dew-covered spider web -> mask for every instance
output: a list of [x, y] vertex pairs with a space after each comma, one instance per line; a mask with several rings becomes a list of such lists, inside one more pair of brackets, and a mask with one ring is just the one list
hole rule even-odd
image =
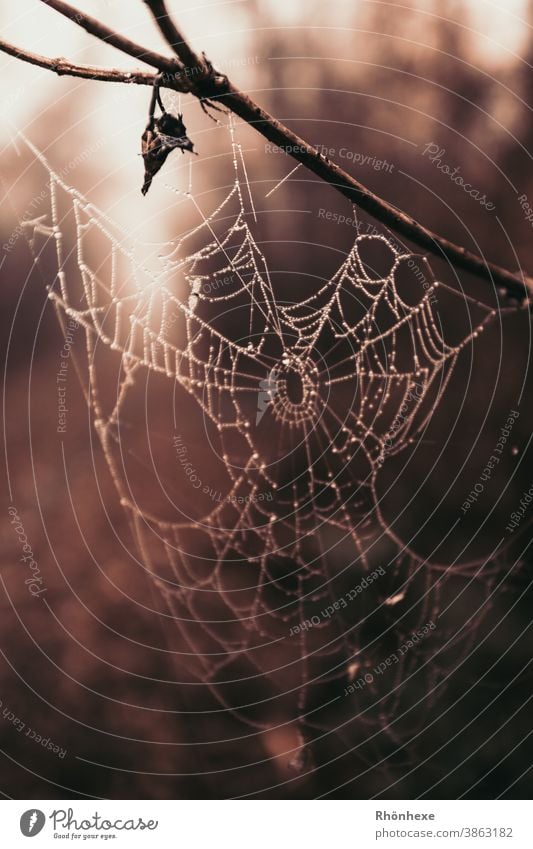
[[[357, 232], [352, 246], [332, 277], [295, 297], [290, 277], [273, 279], [256, 232], [260, 231], [242, 152], [230, 125], [225, 197], [207, 212], [194, 195], [194, 162], [187, 191], [172, 189], [180, 209], [190, 206], [197, 222], [184, 233], [157, 247], [133, 241], [108, 218], [49, 168], [49, 208], [36, 219], [22, 222], [38, 263], [54, 248], [55, 268], [49, 294], [64, 322], [73, 320], [84, 328], [87, 346], [88, 401], [109, 469], [134, 531], [141, 564], [163, 596], [182, 641], [182, 662], [206, 695], [205, 710], [224, 710], [254, 730], [292, 719], [301, 728], [301, 748], [292, 760], [296, 769], [305, 770], [312, 741], [333, 725], [339, 728], [356, 717], [361, 741], [380, 734], [395, 748], [401, 741], [394, 722], [404, 715], [411, 734], [422, 712], [413, 709], [422, 700], [431, 700], [448, 671], [451, 656], [468, 652], [498, 572], [493, 560], [446, 564], [419, 554], [393, 530], [382, 512], [378, 482], [387, 465], [417, 446], [442, 401], [460, 354], [494, 321], [495, 311], [436, 280], [426, 258], [404, 249], [388, 232]], [[469, 318], [463, 333], [453, 340], [440, 319], [439, 302], [456, 299]], [[450, 600], [466, 592], [470, 607], [461, 627], [445, 616]]]

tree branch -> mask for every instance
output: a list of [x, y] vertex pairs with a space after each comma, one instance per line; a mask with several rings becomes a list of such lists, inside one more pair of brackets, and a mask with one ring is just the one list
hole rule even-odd
[[208, 76], [212, 71], [205, 61], [198, 56], [192, 49], [169, 15], [164, 0], [143, 0], [149, 8], [156, 21], [157, 25], [166, 41], [180, 60], [185, 68], [193, 72], [200, 72], [200, 76]]
[[84, 29], [90, 34], [121, 51], [152, 66], [173, 75], [182, 68], [181, 63], [174, 59], [150, 50], [121, 35], [94, 18], [81, 12], [62, 0], [41, 0], [41, 2], [63, 15]]
[[[515, 274], [476, 255], [440, 236], [420, 224], [416, 220], [379, 197], [260, 107], [244, 93], [239, 90], [224, 76], [212, 70], [212, 74], [206, 78], [199, 74], [196, 80], [191, 72], [191, 90], [194, 95], [219, 101], [249, 124], [253, 125], [263, 136], [280, 148], [285, 148], [291, 156], [341, 193], [353, 203], [396, 232], [435, 255], [445, 257], [455, 266], [503, 287], [508, 293], [522, 301], [528, 294], [533, 296], [533, 279], [526, 275]], [[193, 71], [201, 62], [172, 22], [164, 0], [144, 0], [167, 42], [187, 68], [189, 64]]]
[[[342, 194], [346, 198], [394, 231], [418, 246], [437, 256], [446, 258], [454, 266], [501, 287], [505, 293], [522, 302], [527, 297], [533, 295], [533, 278], [523, 273], [515, 273], [489, 262], [429, 230], [411, 217], [379, 197], [260, 107], [247, 95], [234, 86], [225, 75], [218, 73], [207, 60], [196, 55], [169, 16], [164, 0], [145, 0], [161, 32], [177, 58], [170, 58], [146, 49], [117, 33], [95, 19], [80, 12], [61, 0], [40, 0], [104, 42], [157, 68], [162, 73], [161, 86], [177, 90], [188, 91], [202, 101], [215, 99], [252, 126], [265, 137]], [[92, 78], [117, 80], [120, 72], [91, 69], [99, 72]], [[33, 63], [56, 70], [57, 61], [37, 57]], [[8, 51], [0, 41], [0, 48], [27, 61], [32, 54], [25, 54], [9, 46]], [[90, 76], [82, 66], [72, 66], [74, 76]], [[145, 82], [142, 72], [133, 72], [134, 77], [123, 82]], [[59, 73], [71, 73], [65, 60], [61, 60]]]
[[51, 58], [20, 49], [0, 39], [0, 51], [4, 52], [35, 66], [44, 68], [57, 74], [101, 81], [137, 84], [153, 86], [157, 74], [138, 70], [130, 71], [124, 71], [117, 69], [108, 69], [84, 65], [77, 65], [70, 62], [63, 57]]

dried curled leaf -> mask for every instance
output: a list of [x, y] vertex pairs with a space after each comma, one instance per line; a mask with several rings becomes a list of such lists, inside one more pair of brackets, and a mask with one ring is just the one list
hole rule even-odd
[[177, 117], [164, 111], [160, 117], [151, 121], [143, 134], [141, 141], [141, 148], [145, 169], [145, 173], [142, 194], [146, 196], [155, 175], [162, 167], [171, 151], [180, 148], [183, 154], [186, 150], [194, 154], [193, 144], [187, 135], [187, 131], [180, 113]]

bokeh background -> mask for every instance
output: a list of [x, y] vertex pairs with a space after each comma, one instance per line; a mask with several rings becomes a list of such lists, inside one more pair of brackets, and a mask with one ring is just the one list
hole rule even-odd
[[[142, 165], [138, 150], [151, 94], [147, 88], [61, 78], [3, 55], [0, 79], [2, 208], [0, 243], [5, 435], [8, 488], [47, 584], [49, 608], [30, 596], [20, 576], [20, 550], [6, 511], [2, 523], [0, 791], [8, 797], [202, 798], [240, 796], [307, 798], [322, 795], [389, 798], [522, 797], [528, 795], [531, 680], [527, 633], [531, 608], [528, 516], [499, 564], [508, 566], [469, 661], [454, 669], [436, 707], [419, 706], [423, 732], [383, 767], [378, 756], [349, 751], [360, 735], [355, 718], [352, 736], [329, 734], [316, 752], [316, 768], [299, 776], [288, 766], [296, 741], [290, 723], [253, 735], [225, 715], [201, 717], [182, 686], [173, 654], [181, 648], [166, 620], [162, 602], [138, 560], [130, 530], [94, 434], [80, 382], [71, 368], [68, 385], [68, 433], [58, 440], [55, 378], [63, 337], [44, 287], [51, 282], [35, 271], [28, 245], [16, 228], [47, 179], [16, 131], [22, 130], [66, 179], [134, 237], [155, 245], [184, 232], [194, 219], [189, 205], [167, 187], [188, 188], [189, 159], [175, 152], [145, 200], [141, 197]], [[332, 158], [370, 188], [430, 228], [508, 268], [533, 270], [532, 228], [519, 199], [524, 194], [533, 206], [532, 3], [527, 0], [419, 2], [265, 0], [200, 4], [168, 3], [193, 45], [243, 89], [304, 138], [336, 151]], [[421, 550], [430, 550], [452, 522], [482, 469], [512, 408], [521, 410], [508, 450], [485, 493], [450, 540], [453, 551], [470, 541], [471, 556], [486, 556], [505, 535], [508, 518], [532, 483], [528, 453], [531, 413], [529, 394], [530, 316], [525, 309], [505, 313], [461, 362], [445, 404], [406, 476], [396, 482], [391, 513], [415, 491], [419, 496], [405, 520], [405, 533], [415, 533], [446, 491], [446, 499], [418, 539]], [[277, 280], [301, 289], [309, 273], [328, 280], [354, 239], [354, 228], [320, 216], [321, 208], [349, 216], [351, 208], [341, 197], [301, 168], [267, 199], [266, 195], [295, 165], [249, 128], [238, 127], [258, 215], [256, 234]], [[129, 69], [139, 66], [34, 0], [1, 6], [2, 38], [27, 49], [84, 63]], [[181, 111], [199, 156], [193, 166], [193, 191], [205, 211], [216, 207], [232, 177], [227, 131], [207, 118], [193, 99], [165, 92], [167, 108]], [[94, 0], [78, 6], [148, 47], [167, 50], [142, 3]], [[502, 294], [432, 258], [435, 275], [493, 308], [514, 306]], [[431, 144], [495, 205], [490, 213], [439, 170], [424, 151]], [[424, 469], [450, 427], [454, 436], [423, 487]], [[457, 623], [466, 622], [476, 602], [475, 586], [456, 608]], [[60, 748], [56, 754], [25, 734], [28, 727]], [[463, 321], [460, 306], [443, 308], [443, 322]], [[447, 486], [466, 462], [451, 491]]]

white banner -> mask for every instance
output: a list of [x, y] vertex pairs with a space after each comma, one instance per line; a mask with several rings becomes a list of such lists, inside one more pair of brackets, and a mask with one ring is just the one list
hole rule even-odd
[[441, 847], [507, 847], [511, 849], [531, 849], [533, 842], [527, 812], [531, 805], [525, 801], [393, 801], [381, 802], [353, 800], [304, 801], [282, 800], [254, 801], [123, 800], [109, 801], [34, 801], [3, 801], [0, 807], [1, 845], [9, 848], [23, 846], [45, 847], [62, 845], [68, 841], [82, 845], [128, 847], [180, 847], [206, 849], [287, 849], [323, 849], [327, 846], [360, 848], [371, 847], [403, 847], [425, 849]]

